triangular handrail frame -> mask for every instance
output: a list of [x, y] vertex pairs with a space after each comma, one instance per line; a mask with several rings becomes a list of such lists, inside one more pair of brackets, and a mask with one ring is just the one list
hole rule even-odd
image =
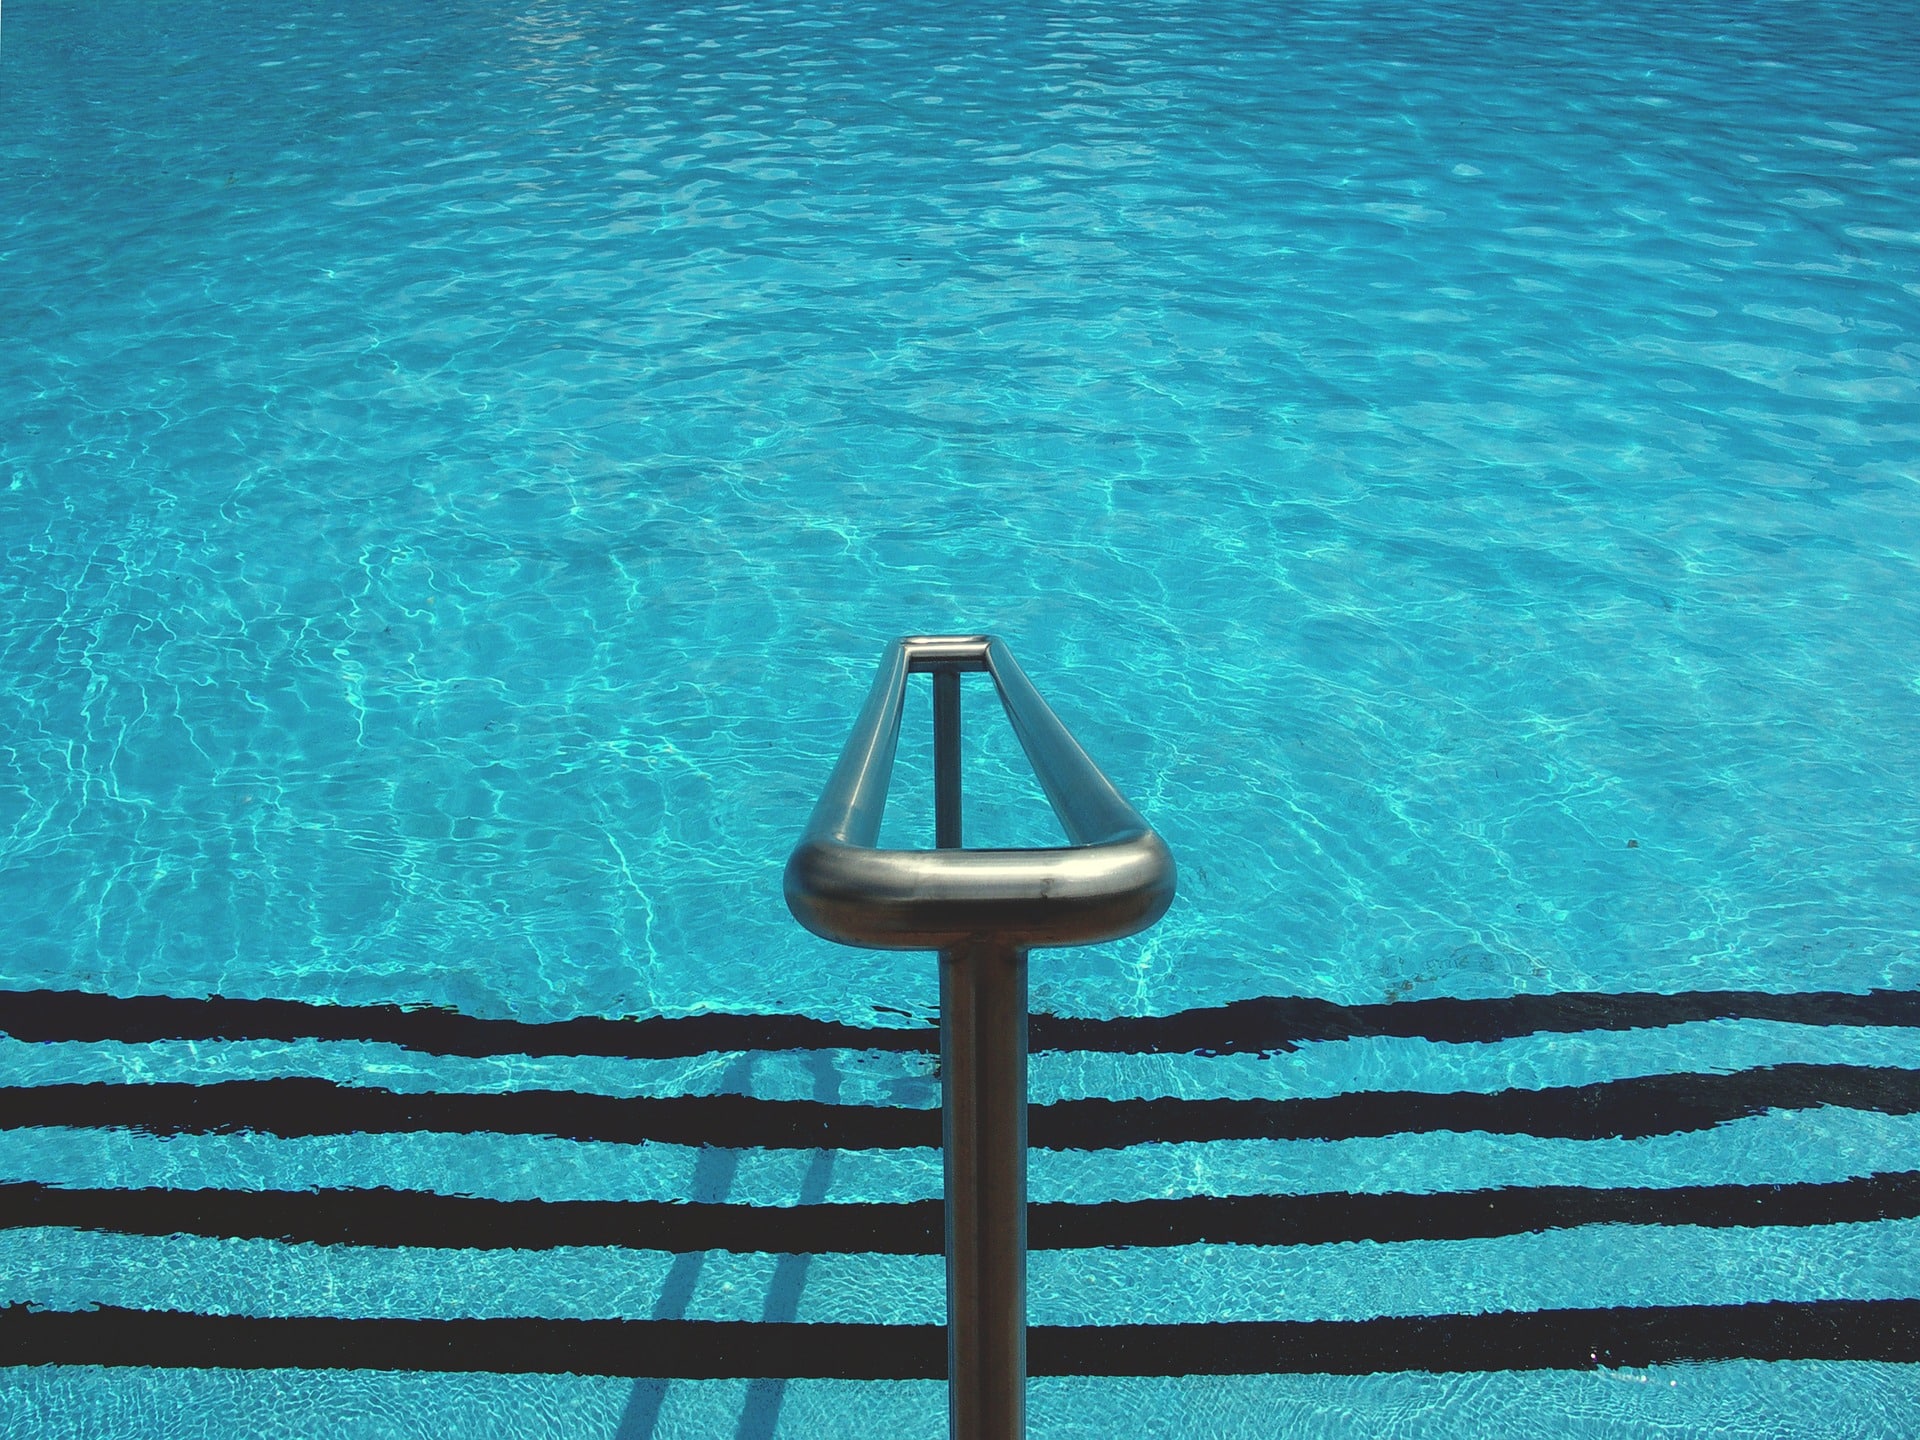
[[[803, 926], [824, 938], [859, 947], [908, 950], [942, 949], [985, 937], [1021, 949], [1087, 944], [1119, 938], [1152, 925], [1168, 909], [1175, 891], [1175, 864], [1167, 847], [1075, 741], [998, 638], [977, 635], [904, 637], [889, 644], [863, 710], [785, 872], [786, 903]], [[992, 678], [1013, 729], [1071, 844], [1037, 849], [880, 850], [876, 843], [893, 765], [909, 673], [983, 671]]]

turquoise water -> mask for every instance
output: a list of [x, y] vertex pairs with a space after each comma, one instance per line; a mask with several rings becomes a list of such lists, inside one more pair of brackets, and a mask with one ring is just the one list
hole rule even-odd
[[[925, 4], [343, 7], [15, 0], [0, 45], [0, 988], [443, 1008], [492, 1020], [780, 1013], [891, 1027], [933, 1015], [932, 960], [829, 947], [787, 917], [779, 873], [891, 636], [992, 629], [1181, 860], [1181, 896], [1162, 925], [1128, 943], [1036, 957], [1034, 1007], [1063, 1016], [1167, 1015], [1271, 995], [1355, 1005], [1523, 994], [1920, 990], [1920, 25], [1902, 4], [1052, 4], [976, 12]], [[1543, 1308], [1920, 1297], [1910, 1219], [1792, 1229], [1596, 1228], [1450, 1242], [1036, 1252], [1035, 1323], [1351, 1318]], [[1035, 1380], [1036, 1435], [1168, 1434], [1533, 1434], [1548, 1413], [1582, 1433], [1907, 1434], [1920, 1422], [1920, 1382], [1899, 1364], [1731, 1359], [1676, 1372]], [[0, 1131], [0, 1179], [75, 1187], [390, 1187], [475, 1196], [883, 1202], [939, 1193], [934, 1150], [714, 1151], [504, 1135], [204, 1135], [44, 1126]], [[1036, 1151], [1034, 1198], [1809, 1183], [1904, 1169], [1920, 1135], [1916, 1117], [1835, 1104], [1636, 1140], [1455, 1133]], [[655, 1316], [688, 1268], [666, 1251], [489, 1254], [385, 1250], [35, 1228], [0, 1230], [4, 1302], [249, 1314]], [[1662, 1028], [1518, 1034], [1484, 1044], [1365, 1034], [1245, 1055], [1037, 1053], [1034, 1100], [1529, 1089], [1801, 1063], [1920, 1070], [1914, 1026], [1718, 1018]], [[929, 1057], [852, 1048], [747, 1056], [437, 1056], [391, 1044], [178, 1036], [141, 1042], [0, 1038], [8, 1086], [325, 1077], [407, 1091], [565, 1091], [933, 1104]], [[19, 1434], [362, 1433], [640, 1434], [628, 1380], [39, 1367], [4, 1372], [0, 1429]], [[938, 1323], [938, 1257], [814, 1255], [798, 1319]], [[1050, 821], [986, 695], [969, 693], [969, 842], [1051, 843]], [[783, 1435], [939, 1429], [938, 1384], [794, 1381], [774, 1409]], [[781, 1260], [711, 1252], [680, 1314], [760, 1320]], [[674, 1381], [650, 1425], [660, 1434], [734, 1434], [749, 1382]], [[887, 838], [930, 843], [924, 725], [908, 726]]]

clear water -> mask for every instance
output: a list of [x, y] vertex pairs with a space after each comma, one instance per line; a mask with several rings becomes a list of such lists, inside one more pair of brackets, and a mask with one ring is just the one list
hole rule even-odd
[[[1905, 4], [1051, 3], [988, 12], [933, 4], [276, 6], [14, 0], [0, 53], [0, 987], [442, 1005], [496, 1019], [780, 1012], [887, 1025], [934, 1010], [932, 961], [828, 947], [787, 917], [779, 871], [892, 635], [993, 629], [1181, 858], [1181, 899], [1134, 942], [1037, 957], [1035, 1007], [1067, 1015], [1162, 1014], [1271, 994], [1367, 1002], [1559, 992], [1920, 989], [1920, 24]], [[1544, 1307], [1920, 1296], [1910, 1223], [1781, 1230], [1581, 1230], [1476, 1242], [1036, 1255], [1035, 1321], [1336, 1317]], [[1920, 1380], [1900, 1365], [1732, 1362], [1669, 1373], [1035, 1381], [1035, 1434], [1479, 1434], [1579, 1433], [1906, 1434], [1920, 1424]], [[1803, 1181], [1907, 1168], [1920, 1124], [1836, 1107], [1635, 1142], [1445, 1135], [1036, 1153], [1035, 1198]], [[673, 1257], [640, 1253], [461, 1256], [0, 1230], [0, 1301], [276, 1313], [650, 1315]], [[1920, 1068], [1915, 1030], [1731, 1022], [1468, 1045], [1356, 1038], [1271, 1056], [1036, 1056], [1035, 1098], [1541, 1087], [1801, 1061]], [[50, 1369], [4, 1371], [0, 1431], [26, 1433], [419, 1434], [632, 1434], [632, 1385], [588, 1379]], [[2, 1178], [80, 1185], [394, 1185], [456, 1194], [686, 1198], [702, 1181], [694, 1151], [477, 1136], [311, 1139], [0, 1130]], [[923, 1057], [615, 1059], [465, 1060], [325, 1043], [0, 1044], [6, 1084], [372, 1074], [390, 1088], [702, 1092], [930, 1104]], [[815, 1256], [798, 1318], [938, 1321], [938, 1259]], [[971, 841], [1046, 844], [1050, 823], [985, 695], [969, 694]], [[938, 1432], [939, 1386], [793, 1383], [780, 1433]], [[938, 1156], [840, 1153], [822, 1194], [883, 1201], [938, 1193]], [[711, 1255], [686, 1314], [759, 1319], [774, 1258]], [[657, 1434], [733, 1434], [747, 1382], [669, 1386]], [[729, 1197], [793, 1204], [813, 1159], [741, 1151]], [[924, 734], [909, 727], [888, 838], [927, 843]]]

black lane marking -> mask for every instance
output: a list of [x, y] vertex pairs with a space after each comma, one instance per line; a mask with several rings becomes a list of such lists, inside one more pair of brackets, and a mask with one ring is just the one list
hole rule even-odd
[[1577, 1086], [1478, 1092], [1362, 1091], [1328, 1097], [1281, 1100], [1074, 1100], [1030, 1109], [1030, 1143], [1039, 1148], [1093, 1150], [1159, 1142], [1243, 1140], [1339, 1140], [1434, 1132], [1517, 1134], [1580, 1140], [1631, 1139], [1701, 1130], [1771, 1110], [1837, 1106], [1897, 1114], [1920, 1113], [1920, 1069], [1788, 1064], [1720, 1074], [1659, 1074]]
[[937, 1032], [926, 1028], [863, 1027], [802, 1016], [713, 1014], [633, 1020], [592, 1017], [537, 1023], [476, 1018], [440, 1007], [407, 1008], [396, 1005], [335, 1005], [272, 999], [121, 997], [89, 992], [39, 990], [0, 992], [0, 1031], [21, 1040], [144, 1043], [168, 1040], [362, 1041], [391, 1044], [434, 1054], [479, 1057], [500, 1055], [682, 1058], [717, 1052], [838, 1048], [938, 1053]]
[[334, 1245], [536, 1251], [568, 1246], [605, 1246], [689, 1253], [717, 1250], [787, 1254], [853, 1253], [939, 1254], [944, 1244], [942, 1201], [769, 1207], [719, 1203], [584, 1201], [502, 1201], [386, 1189], [251, 1192], [214, 1190], [70, 1190], [33, 1184], [0, 1185], [0, 1227], [46, 1226], [157, 1236], [184, 1234]]
[[1603, 1224], [1724, 1228], [1799, 1227], [1920, 1218], [1920, 1172], [1901, 1172], [1826, 1183], [1603, 1189], [1566, 1186], [1505, 1188], [1418, 1194], [1320, 1193], [1296, 1196], [1193, 1197], [1078, 1206], [1042, 1204], [1029, 1207], [1029, 1244], [1036, 1249], [1167, 1246], [1201, 1243], [1268, 1246], [1470, 1240]]
[[1437, 998], [1351, 1006], [1306, 997], [1261, 997], [1159, 1017], [1091, 1019], [1035, 1015], [1029, 1043], [1033, 1050], [1224, 1054], [1291, 1051], [1304, 1042], [1384, 1037], [1422, 1039], [1442, 1043], [1488, 1043], [1532, 1034], [1653, 1029], [1710, 1020], [1762, 1020], [1816, 1026], [1920, 1027], [1920, 992], [1901, 991], [1781, 993], [1746, 991], [1707, 991], [1676, 993], [1568, 993], [1477, 999]]
[[1029, 1333], [1033, 1373], [1099, 1376], [1306, 1373], [1355, 1375], [1415, 1371], [1438, 1373], [1615, 1368], [1730, 1359], [1920, 1361], [1920, 1300], [1799, 1302], [1523, 1312], [1324, 1322], [1267, 1322], [1121, 1327], [1042, 1327]]
[[304, 1077], [205, 1084], [72, 1084], [0, 1089], [0, 1129], [32, 1126], [125, 1127], [156, 1134], [259, 1132], [288, 1138], [357, 1133], [515, 1134], [623, 1144], [649, 1142], [734, 1148], [893, 1149], [940, 1144], [939, 1111], [760, 1099], [736, 1095], [641, 1098], [540, 1090], [493, 1093], [401, 1093]]
[[650, 1320], [257, 1318], [101, 1307], [86, 1311], [52, 1311], [13, 1306], [0, 1310], [0, 1354], [8, 1364], [77, 1364], [190, 1368], [415, 1371], [681, 1378], [810, 1377], [876, 1380], [945, 1378], [945, 1332], [941, 1327]]
[[[938, 1051], [937, 1031], [927, 1027], [867, 1027], [792, 1015], [705, 1015], [634, 1020], [591, 1017], [541, 1023], [480, 1019], [438, 1007], [354, 1006], [267, 999], [122, 997], [86, 992], [38, 990], [0, 992], [0, 1031], [25, 1041], [316, 1040], [380, 1042], [435, 1054], [676, 1058], [728, 1051], [838, 1048], [932, 1054]], [[1417, 1038], [1446, 1043], [1482, 1043], [1539, 1033], [1649, 1029], [1715, 1019], [1756, 1019], [1817, 1026], [1920, 1027], [1920, 991], [1800, 992], [1708, 991], [1667, 994], [1566, 993], [1473, 1000], [1442, 998], [1351, 1006], [1305, 997], [1261, 997], [1164, 1016], [1096, 1019], [1035, 1014], [1030, 1022], [1030, 1049], [1135, 1053], [1262, 1053], [1293, 1050], [1299, 1043], [1378, 1037]]]
[[[181, 1234], [327, 1245], [537, 1251], [566, 1246], [601, 1246], [689, 1253], [716, 1250], [786, 1254], [941, 1254], [944, 1214], [939, 1200], [770, 1206], [665, 1202], [494, 1200], [379, 1188], [294, 1191], [70, 1189], [20, 1182], [0, 1186], [0, 1228], [50, 1227], [153, 1236]], [[1028, 1244], [1036, 1250], [1224, 1245], [1275, 1246], [1477, 1239], [1607, 1223], [1725, 1228], [1822, 1226], [1920, 1217], [1920, 1172], [1899, 1172], [1821, 1183], [1644, 1188], [1516, 1187], [1461, 1192], [1205, 1197], [1086, 1204], [1042, 1203], [1028, 1206]]]
[[[945, 1378], [945, 1331], [938, 1326], [550, 1319], [425, 1320], [243, 1317], [101, 1307], [81, 1312], [9, 1307], [0, 1310], [0, 1352], [7, 1364], [571, 1374], [666, 1378], [826, 1378], [889, 1380]], [[1035, 1375], [1132, 1376], [1572, 1370], [1741, 1359], [1920, 1362], [1920, 1300], [1831, 1301], [1522, 1312], [1342, 1321], [1067, 1327], [1039, 1326], [1028, 1331], [1029, 1369]]]
[[[722, 1095], [637, 1098], [564, 1091], [485, 1093], [399, 1093], [305, 1077], [206, 1084], [64, 1084], [0, 1089], [0, 1129], [46, 1126], [132, 1128], [159, 1135], [250, 1131], [288, 1137], [365, 1133], [520, 1134], [622, 1144], [653, 1142], [733, 1148], [884, 1149], [938, 1146], [939, 1111]], [[1339, 1140], [1416, 1133], [1477, 1131], [1582, 1140], [1636, 1138], [1701, 1130], [1775, 1109], [1842, 1107], [1899, 1115], [1920, 1112], [1920, 1069], [1788, 1064], [1720, 1074], [1660, 1074], [1576, 1086], [1479, 1092], [1367, 1091], [1300, 1099], [1083, 1099], [1030, 1107], [1030, 1143], [1038, 1149], [1097, 1150], [1144, 1144], [1248, 1140]]]

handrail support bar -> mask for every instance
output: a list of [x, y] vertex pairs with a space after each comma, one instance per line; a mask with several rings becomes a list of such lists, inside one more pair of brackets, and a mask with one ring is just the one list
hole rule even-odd
[[936, 849], [962, 849], [962, 793], [960, 675], [955, 668], [942, 668], [932, 673], [935, 813]]

